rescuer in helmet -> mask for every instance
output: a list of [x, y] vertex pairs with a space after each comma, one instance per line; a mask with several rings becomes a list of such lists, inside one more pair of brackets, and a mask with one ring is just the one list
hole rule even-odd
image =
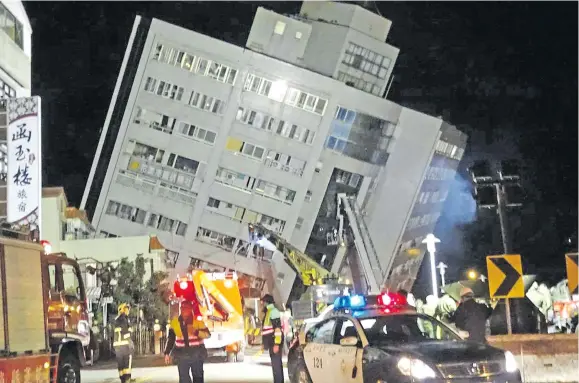
[[175, 317], [171, 320], [167, 343], [164, 353], [165, 355], [165, 363], [169, 364], [172, 356], [177, 363], [179, 376], [179, 383], [204, 383], [204, 371], [203, 364], [208, 355], [204, 343], [204, 339], [210, 338], [210, 332], [207, 328], [202, 318], [197, 304], [187, 300], [183, 300], [180, 305], [180, 315]]
[[282, 329], [281, 316], [279, 311], [275, 306], [274, 298], [269, 294], [265, 294], [261, 299], [263, 306], [264, 318], [262, 328], [262, 342], [264, 349], [269, 350], [273, 375], [273, 383], [284, 383], [282, 356], [284, 337]]
[[486, 305], [486, 304], [475, 302], [473, 290], [467, 287], [462, 287], [460, 294], [461, 301], [454, 313], [453, 317], [456, 327], [461, 330], [468, 332], [468, 339], [477, 342], [486, 343], [486, 322], [493, 312], [493, 308]]
[[132, 328], [130, 326], [129, 316], [130, 305], [126, 303], [123, 303], [118, 306], [118, 315], [115, 319], [115, 322], [113, 346], [115, 351], [119, 374], [121, 383], [127, 382], [131, 380], [131, 375], [132, 355], [134, 350], [134, 346], [131, 337]]

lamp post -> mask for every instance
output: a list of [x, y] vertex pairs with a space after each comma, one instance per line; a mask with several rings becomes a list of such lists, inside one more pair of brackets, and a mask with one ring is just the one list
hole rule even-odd
[[427, 250], [429, 253], [430, 258], [431, 278], [433, 293], [433, 295], [436, 299], [439, 296], [438, 291], [436, 274], [435, 255], [436, 250], [435, 245], [436, 243], [440, 243], [440, 240], [434, 236], [435, 235], [431, 233], [426, 236], [426, 238], [421, 242], [427, 245]]
[[438, 262], [440, 263], [437, 265], [437, 269], [438, 267], [441, 278], [441, 286], [444, 287], [445, 285], [445, 271], [448, 267], [447, 265], [442, 262]]

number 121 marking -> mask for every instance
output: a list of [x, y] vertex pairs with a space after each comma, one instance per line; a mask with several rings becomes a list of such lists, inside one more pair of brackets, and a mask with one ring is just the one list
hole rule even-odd
[[320, 358], [314, 357], [313, 364], [314, 362], [314, 368], [318, 368], [321, 369], [322, 367], [322, 359]]

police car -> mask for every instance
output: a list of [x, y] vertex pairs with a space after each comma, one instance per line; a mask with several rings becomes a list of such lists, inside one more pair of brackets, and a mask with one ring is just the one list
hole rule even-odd
[[429, 316], [417, 313], [406, 301], [402, 295], [391, 293], [384, 294], [369, 296], [356, 295], [339, 297], [335, 301], [332, 314], [301, 333], [298, 339], [291, 345], [288, 357], [288, 372], [292, 383], [331, 383], [433, 382], [483, 382], [503, 383], [523, 382], [514, 356], [510, 353], [487, 345], [464, 340], [453, 330], [443, 323]]

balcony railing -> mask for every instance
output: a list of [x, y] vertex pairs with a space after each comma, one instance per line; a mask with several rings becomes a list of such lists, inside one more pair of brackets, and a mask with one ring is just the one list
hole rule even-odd
[[159, 122], [153, 121], [147, 121], [137, 118], [133, 121], [137, 124], [159, 131], [169, 134], [172, 134], [173, 130], [174, 129], [167, 126], [162, 126]]
[[170, 184], [186, 190], [191, 190], [196, 175], [189, 172], [182, 171], [154, 162], [149, 161], [144, 158], [133, 156], [130, 159], [127, 170], [139, 174], [139, 173], [155, 180], [159, 180], [168, 184]]
[[269, 167], [284, 171], [302, 178], [303, 174], [303, 166], [301, 169], [293, 168], [287, 165], [283, 165], [283, 164], [277, 161], [269, 159], [266, 159], [264, 163], [268, 167]]
[[118, 184], [138, 190], [150, 195], [154, 195], [172, 200], [179, 203], [187, 204], [193, 206], [196, 201], [197, 193], [165, 183], [161, 181], [145, 177], [140, 174], [124, 170], [119, 170], [116, 180]]

